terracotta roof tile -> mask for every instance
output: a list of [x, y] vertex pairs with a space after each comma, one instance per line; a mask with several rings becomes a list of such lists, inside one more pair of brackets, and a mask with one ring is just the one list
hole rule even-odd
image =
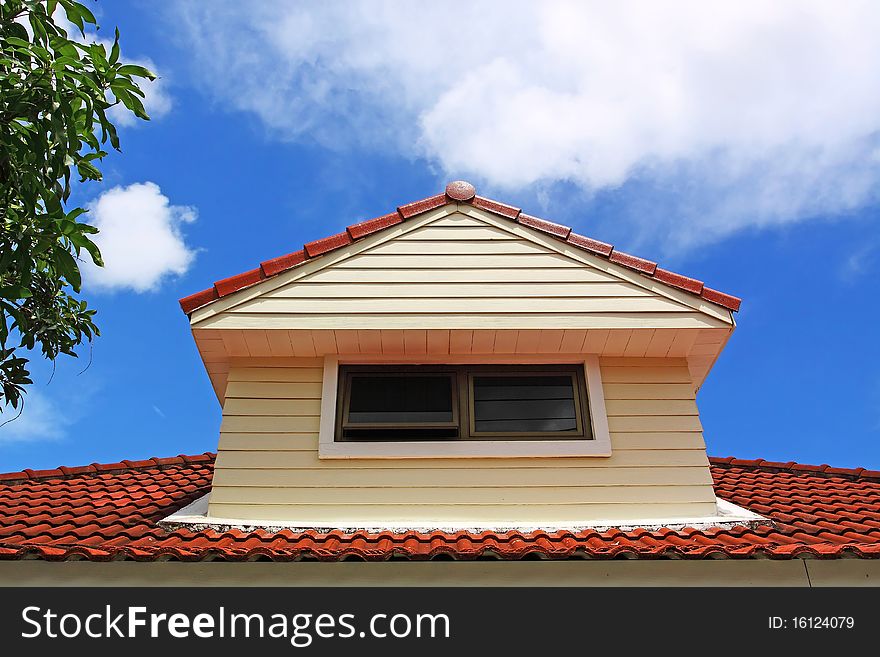
[[184, 313], [188, 314], [201, 307], [210, 303], [219, 298], [213, 287], [195, 293], [180, 299], [179, 303]]
[[402, 222], [404, 218], [397, 212], [389, 214], [346, 227], [347, 231], [353, 240], [357, 240], [384, 229]]
[[305, 249], [265, 261], [261, 263], [261, 269], [266, 277], [270, 277], [292, 268], [304, 262], [307, 258]]
[[510, 219], [516, 219], [521, 211], [519, 208], [479, 196], [475, 196], [471, 202], [475, 207], [491, 212]]
[[382, 560], [393, 558], [520, 559], [535, 555], [551, 559], [678, 558], [690, 559], [767, 557], [776, 559], [857, 557], [880, 558], [880, 472], [729, 458], [709, 459], [718, 496], [750, 508], [772, 520], [753, 527], [628, 529], [517, 532], [358, 532], [201, 530], [163, 529], [156, 522], [210, 491], [214, 454], [204, 454], [0, 474], [0, 559], [93, 560], [219, 560], [244, 561], [260, 557], [283, 562], [305, 558], [329, 561], [351, 558]]
[[434, 196], [414, 202], [398, 207], [398, 212], [403, 219], [408, 219], [417, 215], [442, 206], [447, 203], [447, 198], [445, 194], [439, 194]]
[[448, 184], [445, 192], [401, 206], [395, 212], [349, 226], [345, 232], [307, 243], [302, 250], [262, 262], [259, 268], [216, 282], [214, 286], [183, 298], [179, 302], [183, 311], [188, 314], [222, 297], [255, 284], [299, 265], [306, 261], [347, 245], [450, 202], [465, 203], [553, 236], [571, 245], [608, 259], [612, 262], [632, 269], [652, 279], [700, 296], [704, 299], [732, 311], [738, 311], [742, 302], [739, 298], [704, 286], [702, 282], [658, 267], [654, 262], [616, 250], [612, 245], [572, 232], [570, 227], [521, 213], [519, 208], [476, 195], [472, 184], [462, 181], [456, 181]]
[[611, 262], [622, 265], [648, 275], [653, 275], [657, 267], [657, 263], [626, 253], [614, 249], [608, 258]]
[[613, 246], [609, 244], [571, 232], [566, 240], [568, 243], [580, 248], [605, 257], [610, 256], [613, 250]]
[[526, 214], [520, 213], [517, 218], [518, 223], [548, 234], [563, 240], [567, 239], [572, 230], [571, 228], [535, 217]]
[[698, 280], [657, 267], [654, 271], [653, 278], [665, 284], [696, 294], [701, 294], [704, 286], [703, 282]]
[[304, 246], [305, 252], [310, 259], [328, 252], [352, 243], [352, 238], [347, 231], [307, 243]]
[[258, 283], [265, 278], [261, 269], [256, 269], [250, 270], [234, 276], [215, 282], [214, 288], [217, 294], [221, 298], [239, 290], [249, 287]]
[[741, 299], [737, 297], [710, 288], [704, 287], [700, 296], [708, 301], [712, 302], [734, 311], [739, 311], [741, 304]]

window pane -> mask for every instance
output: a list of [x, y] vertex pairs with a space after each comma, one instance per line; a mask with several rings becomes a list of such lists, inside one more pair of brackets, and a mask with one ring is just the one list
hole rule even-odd
[[568, 376], [538, 375], [484, 376], [473, 376], [474, 404], [474, 428], [476, 432], [536, 433], [543, 432], [577, 432], [577, 420], [574, 389], [572, 377]]
[[349, 424], [398, 424], [445, 423], [453, 422], [452, 378], [448, 375], [353, 374], [351, 378], [350, 400], [348, 418]]

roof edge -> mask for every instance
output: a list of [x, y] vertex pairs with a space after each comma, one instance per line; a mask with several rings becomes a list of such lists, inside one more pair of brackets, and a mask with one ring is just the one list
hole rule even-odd
[[606, 259], [613, 263], [635, 271], [649, 279], [692, 294], [735, 313], [739, 310], [742, 302], [740, 298], [705, 286], [703, 282], [659, 267], [657, 263], [618, 250], [612, 245], [574, 233], [572, 228], [544, 219], [525, 214], [519, 208], [477, 195], [472, 185], [463, 181], [455, 181], [448, 184], [445, 192], [400, 206], [394, 212], [348, 226], [343, 232], [307, 243], [303, 249], [262, 262], [259, 267], [215, 282], [213, 286], [179, 299], [182, 311], [187, 315], [221, 298], [255, 285], [332, 251], [347, 246], [368, 236], [450, 203], [464, 203], [538, 231], [570, 245]]
[[745, 468], [776, 472], [789, 472], [797, 474], [823, 475], [829, 477], [846, 477], [854, 481], [859, 480], [880, 480], [880, 470], [871, 470], [863, 468], [841, 468], [833, 467], [827, 464], [813, 465], [798, 463], [793, 461], [785, 462], [776, 462], [759, 459], [749, 460], [732, 457], [709, 457], [710, 465], [734, 468]]
[[217, 453], [209, 452], [196, 455], [179, 455], [175, 457], [151, 457], [147, 459], [133, 461], [128, 459], [115, 463], [94, 463], [83, 466], [59, 466], [54, 469], [37, 470], [27, 469], [18, 472], [0, 473], [0, 484], [6, 484], [24, 481], [41, 481], [53, 479], [66, 479], [84, 475], [95, 474], [116, 473], [134, 470], [150, 469], [197, 463], [213, 463]]

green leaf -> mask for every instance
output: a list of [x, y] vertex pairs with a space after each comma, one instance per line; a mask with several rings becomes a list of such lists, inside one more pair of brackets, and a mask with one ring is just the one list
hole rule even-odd
[[119, 67], [117, 71], [119, 74], [124, 75], [145, 78], [149, 79], [151, 81], [156, 79], [156, 74], [142, 66], [131, 64], [126, 64]]
[[118, 62], [120, 53], [119, 40], [120, 35], [118, 28], [116, 28], [114, 42], [111, 51], [109, 62], [112, 66]]
[[75, 259], [66, 249], [58, 247], [54, 251], [56, 266], [59, 272], [67, 281], [71, 286], [75, 292], [79, 292], [81, 284], [81, 277]]

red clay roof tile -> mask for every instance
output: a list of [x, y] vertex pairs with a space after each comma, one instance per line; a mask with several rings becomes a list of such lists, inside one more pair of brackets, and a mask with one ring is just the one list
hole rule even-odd
[[261, 263], [261, 268], [265, 277], [270, 277], [292, 268], [304, 262], [307, 258], [305, 250], [301, 250], [268, 260]]
[[417, 215], [442, 206], [448, 202], [445, 194], [439, 194], [434, 196], [407, 204], [398, 207], [398, 212], [403, 219], [408, 219]]
[[491, 212], [510, 219], [516, 219], [521, 211], [519, 208], [479, 196], [475, 196], [471, 202], [475, 207]]
[[476, 207], [551, 235], [574, 246], [604, 257], [615, 263], [628, 267], [662, 283], [699, 295], [704, 299], [733, 311], [738, 311], [742, 302], [739, 298], [704, 287], [702, 282], [658, 267], [654, 262], [615, 250], [612, 245], [574, 233], [572, 228], [520, 213], [519, 208], [476, 195], [472, 185], [463, 181], [456, 181], [447, 185], [446, 192], [398, 207], [397, 212], [349, 226], [345, 232], [308, 243], [303, 250], [262, 262], [260, 268], [216, 282], [214, 287], [180, 299], [181, 308], [187, 314], [220, 298], [299, 265], [308, 260], [344, 246], [425, 212], [442, 206], [448, 202], [469, 203]]
[[201, 307], [210, 303], [219, 298], [214, 288], [212, 287], [193, 294], [180, 299], [179, 303], [184, 313], [188, 314]]
[[712, 302], [734, 311], [739, 311], [741, 304], [741, 299], [737, 297], [710, 288], [704, 287], [700, 296], [708, 301]]
[[648, 275], [652, 275], [657, 267], [657, 263], [626, 253], [614, 249], [610, 255], [609, 260], [614, 263], [622, 265]]
[[357, 240], [379, 231], [397, 224], [402, 223], [403, 219], [399, 212], [395, 212], [349, 226], [346, 230], [353, 240]]
[[551, 235], [562, 240], [566, 240], [572, 231], [570, 227], [565, 226], [529, 215], [521, 213], [517, 217], [517, 222], [521, 224], [537, 230]]
[[566, 240], [570, 244], [593, 253], [607, 257], [612, 253], [613, 249], [612, 245], [596, 240], [587, 237], [573, 232], [571, 232]]
[[205, 454], [47, 470], [0, 474], [0, 559], [37, 558], [47, 560], [172, 560], [189, 561], [209, 559], [245, 561], [260, 557], [282, 562], [306, 558], [331, 561], [353, 557], [367, 560], [453, 558], [521, 559], [535, 554], [551, 559], [578, 558], [600, 559], [629, 558], [760, 558], [847, 557], [880, 558], [880, 472], [753, 460], [709, 458], [717, 495], [768, 517], [772, 522], [731, 528], [683, 528], [534, 531], [420, 532], [266, 531], [163, 529], [156, 522], [210, 491], [214, 455]]
[[219, 297], [223, 297], [242, 289], [254, 285], [264, 279], [263, 271], [259, 268], [250, 270], [234, 276], [215, 282], [214, 287]]
[[665, 284], [696, 294], [701, 294], [704, 286], [704, 282], [657, 267], [653, 274], [653, 278]]
[[352, 239], [348, 232], [344, 232], [310, 242], [304, 245], [305, 252], [310, 259], [328, 252], [352, 243]]

